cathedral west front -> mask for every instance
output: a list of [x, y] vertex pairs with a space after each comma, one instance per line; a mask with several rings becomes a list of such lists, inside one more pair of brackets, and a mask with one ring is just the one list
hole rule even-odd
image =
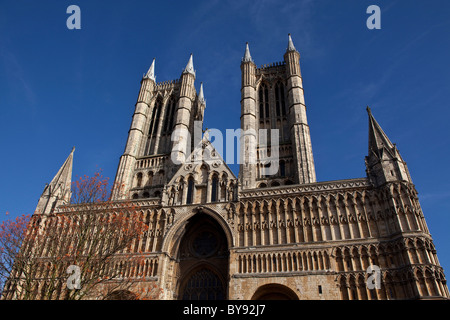
[[[133, 201], [148, 226], [148, 231], [136, 247], [135, 255], [140, 255], [149, 267], [145, 273], [135, 277], [130, 292], [151, 285], [161, 288], [161, 300], [236, 300], [267, 299], [318, 300], [446, 299], [450, 297], [443, 270], [441, 266], [407, 166], [396, 145], [392, 143], [368, 107], [368, 152], [365, 156], [366, 176], [360, 178], [334, 181], [317, 181], [300, 66], [300, 55], [289, 35], [282, 62], [272, 63], [257, 67], [246, 44], [241, 64], [241, 130], [247, 133], [240, 138], [241, 156], [239, 175], [235, 175], [206, 136], [195, 142], [195, 130], [202, 127], [206, 102], [202, 84], [198, 93], [195, 88], [196, 75], [192, 54], [179, 79], [156, 82], [155, 59], [142, 80], [124, 151], [119, 161], [115, 182], [123, 187], [122, 191], [112, 190], [113, 201]], [[46, 189], [39, 202], [37, 214], [61, 213], [65, 210], [58, 207], [69, 202], [72, 161], [72, 153], [50, 185], [63, 187]], [[374, 289], [370, 284], [369, 266], [377, 271], [378, 283]], [[277, 162], [265, 161], [265, 155], [273, 154], [277, 147]], [[258, 139], [262, 128], [269, 138], [265, 141]], [[277, 142], [270, 138], [276, 130]]]

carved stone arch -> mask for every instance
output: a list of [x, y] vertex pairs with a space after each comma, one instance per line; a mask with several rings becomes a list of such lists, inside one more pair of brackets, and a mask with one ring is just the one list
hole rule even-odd
[[328, 193], [327, 198], [329, 202], [334, 204], [337, 200], [337, 199], [336, 195], [332, 193]]
[[195, 167], [193, 171], [194, 172], [199, 172], [204, 168], [209, 172], [211, 171], [211, 167], [207, 161], [203, 161], [199, 163], [195, 166]]
[[311, 198], [313, 205], [315, 202], [316, 206], [319, 202], [319, 197], [321, 197], [315, 194], [311, 196]]
[[286, 83], [286, 79], [285, 79], [278, 74], [278, 75], [274, 76], [276, 77], [272, 79], [272, 82], [274, 83], [274, 87], [275, 86], [279, 83], [285, 87], [287, 82]]
[[277, 206], [279, 199], [279, 198], [277, 199], [273, 198], [267, 203], [269, 203], [269, 207], [272, 212]]
[[429, 243], [430, 250], [434, 252], [436, 250], [435, 247], [434, 243], [430, 240], [429, 241], [428, 239]]
[[284, 207], [285, 202], [286, 200], [282, 198], [278, 198], [277, 200], [276, 198], [276, 205], [279, 209], [283, 209]]
[[385, 270], [387, 271], [382, 272], [382, 279], [384, 283], [392, 283], [393, 281], [393, 273], [389, 270]]
[[328, 208], [328, 198], [326, 194], [321, 194], [319, 197], [320, 201], [319, 199], [319, 202], [321, 206], [327, 206]]
[[157, 213], [158, 220], [162, 220], [166, 218], [166, 209], [162, 208], [163, 209], [158, 210], [158, 215]]
[[360, 246], [352, 246], [351, 249], [351, 253], [353, 257], [358, 257], [360, 254]]
[[180, 240], [182, 235], [182, 230], [186, 225], [189, 219], [195, 215], [201, 212], [206, 214], [213, 218], [220, 226], [223, 230], [225, 234], [228, 248], [234, 247], [234, 235], [232, 230], [229, 225], [226, 221], [220, 214], [213, 210], [206, 207], [200, 206], [188, 214], [185, 215], [173, 223], [172, 227], [167, 232], [163, 239], [162, 248], [162, 252], [166, 252], [173, 256], [178, 248], [179, 244], [177, 240]]
[[298, 296], [293, 289], [289, 288], [288, 286], [276, 283], [269, 283], [271, 284], [266, 284], [259, 287], [257, 289], [251, 297], [250, 300], [299, 300]]
[[168, 104], [168, 102], [172, 96], [173, 90], [173, 89], [169, 90], [164, 90], [162, 94], [161, 94], [163, 98], [162, 103], [163, 101], [163, 107], [166, 108], [167, 108]]
[[267, 199], [265, 199], [262, 201], [262, 205], [268, 212], [269, 208], [269, 203]]
[[416, 249], [415, 242], [413, 239], [409, 238], [408, 238], [404, 240], [404, 245], [406, 249]]
[[334, 247], [333, 249], [332, 247], [331, 253], [331, 257], [333, 258], [342, 257], [342, 249], [339, 247]]
[[339, 192], [337, 195], [336, 199], [339, 205], [342, 203], [345, 207], [346, 205], [346, 198], [345, 193], [343, 193]]
[[180, 184], [180, 183], [185, 181], [185, 179], [184, 175], [180, 175], [180, 176], [176, 178], [174, 182], [176, 183], [174, 184]]
[[312, 200], [310, 196], [304, 195], [303, 197], [302, 195], [302, 200], [301, 202], [303, 206], [303, 208], [308, 209], [312, 209]]
[[360, 245], [360, 254], [365, 254], [363, 253], [367, 254], [369, 253], [368, 246], [364, 244], [362, 245]]
[[355, 191], [354, 192], [354, 196], [355, 200], [357, 198], [361, 198], [362, 200], [363, 196], [363, 192], [364, 194], [365, 190], [357, 190]]
[[257, 93], [260, 88], [262, 84], [263, 85], [267, 86], [268, 90], [270, 87], [270, 82], [264, 74], [260, 74], [262, 75], [257, 79], [256, 78], [255, 85], [255, 86]]
[[355, 195], [356, 197], [355, 191], [347, 191], [345, 192], [346, 200], [349, 203], [353, 203], [355, 200]]
[[259, 200], [255, 200], [253, 203], [253, 209], [258, 211], [258, 213], [262, 212], [263, 208], [263, 203]]
[[365, 273], [361, 272], [357, 272], [359, 273], [356, 273], [355, 278], [356, 276], [356, 281], [357, 285], [365, 285], [366, 283], [366, 274], [368, 277], [368, 274], [364, 272]]
[[221, 171], [219, 178], [222, 180], [228, 179], [228, 175], [224, 170], [222, 173]]
[[369, 250], [369, 254], [372, 258], [372, 255], [378, 256], [379, 250], [378, 252], [378, 247], [372, 244], [370, 244], [368, 250]]
[[414, 239], [415, 247], [418, 249], [425, 248], [424, 240], [423, 239], [419, 237], [415, 237]]

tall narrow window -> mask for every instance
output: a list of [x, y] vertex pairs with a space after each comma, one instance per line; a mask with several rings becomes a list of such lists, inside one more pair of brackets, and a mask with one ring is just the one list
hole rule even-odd
[[276, 109], [276, 113], [277, 117], [284, 116], [282, 117], [286, 116], [286, 109], [284, 91], [284, 87], [282, 83], [278, 82], [275, 87], [275, 91]]
[[266, 86], [264, 87], [265, 103], [265, 117], [268, 118], [270, 117], [269, 108], [269, 101], [268, 90]]
[[262, 85], [259, 90], [259, 115], [260, 119], [263, 119], [264, 117], [264, 107], [263, 92]]
[[186, 204], [192, 204], [193, 202], [194, 185], [194, 181], [192, 177], [191, 176], [188, 180], [188, 186], [187, 195]]
[[280, 83], [279, 90], [280, 88], [280, 92], [281, 108], [282, 116], [286, 116], [286, 108], [284, 92], [284, 86], [281, 84]]
[[139, 187], [137, 188], [141, 187], [142, 183], [142, 180], [143, 176], [141, 172], [140, 171], [137, 175], [137, 178], [136, 187]]
[[285, 161], [284, 160], [280, 160], [279, 165], [279, 175], [283, 177], [286, 175], [285, 165]]
[[279, 117], [281, 116], [281, 105], [280, 96], [279, 87], [279, 83], [277, 83], [275, 87], [275, 93], [276, 111], [276, 116]]
[[216, 202], [218, 197], [217, 198], [218, 192], [218, 178], [219, 177], [215, 176], [212, 178], [211, 195], [211, 202]]
[[170, 133], [170, 132], [172, 129], [174, 113], [175, 105], [175, 99], [172, 97], [171, 97], [167, 105], [167, 109], [165, 117], [164, 126], [164, 133]]
[[268, 118], [270, 117], [269, 108], [269, 99], [267, 86], [265, 84], [261, 84], [259, 90], [259, 110], [260, 118], [263, 119]]
[[154, 126], [153, 135], [157, 135], [156, 134], [158, 130], [159, 125], [162, 106], [162, 102], [163, 101], [159, 100], [156, 115], [154, 122]]
[[[150, 138], [154, 132], [156, 133], [159, 116], [162, 103], [162, 101], [161, 100], [157, 100], [153, 109], [152, 113], [151, 120], [149, 128], [149, 132], [148, 134]], [[156, 127], [155, 125], [156, 123]]]

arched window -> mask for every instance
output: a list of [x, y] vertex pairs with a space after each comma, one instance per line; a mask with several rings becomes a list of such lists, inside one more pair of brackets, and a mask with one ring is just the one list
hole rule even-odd
[[286, 110], [284, 92], [284, 87], [282, 83], [280, 82], [278, 82], [275, 87], [275, 91], [276, 109], [276, 113], [277, 117], [283, 116], [283, 118], [286, 114]]
[[203, 268], [192, 275], [190, 279], [189, 279], [182, 295], [182, 300], [221, 300], [225, 299], [225, 292], [224, 287], [218, 276], [213, 272], [209, 269]]
[[153, 173], [154, 172], [150, 171], [148, 173], [148, 180], [147, 185], [151, 186], [153, 183]]
[[167, 109], [165, 117], [164, 129], [164, 133], [168, 134], [172, 131], [174, 114], [176, 106], [176, 103], [174, 97], [172, 96], [169, 101], [167, 107]]
[[162, 100], [160, 99], [158, 99], [155, 104], [154, 108], [153, 109], [151, 120], [149, 128], [149, 134], [148, 132], [149, 137], [150, 137], [155, 134], [156, 134], [158, 126], [159, 119], [162, 107]]
[[141, 172], [140, 172], [137, 174], [136, 187], [140, 188], [138, 187], [141, 187], [142, 183], [142, 180], [143, 176]]
[[218, 197], [217, 198], [218, 192], [218, 185], [219, 181], [217, 176], [215, 174], [212, 179], [211, 194], [211, 202], [216, 202]]
[[279, 87], [279, 83], [277, 83], [275, 87], [275, 94], [276, 112], [276, 116], [279, 117], [281, 116], [281, 109], [280, 96]]
[[283, 177], [286, 176], [285, 162], [284, 160], [280, 160], [279, 163], [279, 175]]
[[155, 103], [155, 105], [152, 111], [152, 113], [149, 127], [147, 144], [146, 149], [146, 154], [151, 154], [152, 136], [153, 138], [156, 134], [158, 128], [160, 115], [162, 107], [162, 100], [159, 98]]
[[191, 176], [188, 180], [188, 186], [187, 195], [186, 204], [192, 204], [193, 202], [194, 184], [194, 180]]
[[269, 102], [268, 89], [266, 85], [265, 84], [261, 84], [259, 90], [259, 115], [261, 119], [268, 118], [270, 117], [269, 108]]

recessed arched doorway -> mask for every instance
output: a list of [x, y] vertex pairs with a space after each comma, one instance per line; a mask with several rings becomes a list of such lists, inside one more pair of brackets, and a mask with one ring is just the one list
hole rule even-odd
[[214, 218], [203, 212], [199, 212], [189, 219], [186, 225], [184, 234], [181, 239], [177, 256], [179, 272], [179, 278], [177, 286], [177, 293], [178, 299], [187, 300], [220, 300], [227, 299], [228, 285], [228, 276], [229, 254], [227, 240], [224, 230]]
[[258, 288], [250, 300], [299, 300], [298, 296], [293, 290], [286, 286], [279, 284], [268, 284], [262, 286]]

